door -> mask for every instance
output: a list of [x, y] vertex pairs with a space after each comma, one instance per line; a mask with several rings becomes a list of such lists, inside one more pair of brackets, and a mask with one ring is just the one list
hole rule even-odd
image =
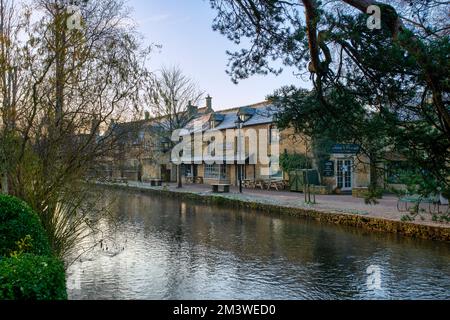
[[351, 160], [338, 160], [337, 163], [337, 187], [342, 190], [344, 191], [348, 191], [352, 190], [352, 181], [353, 161]]
[[235, 168], [236, 186], [238, 186], [240, 181], [240, 179], [245, 180], [246, 178], [246, 177], [244, 169], [244, 165], [235, 164]]
[[198, 165], [195, 165], [194, 163], [193, 168], [193, 177], [196, 178], [198, 177]]

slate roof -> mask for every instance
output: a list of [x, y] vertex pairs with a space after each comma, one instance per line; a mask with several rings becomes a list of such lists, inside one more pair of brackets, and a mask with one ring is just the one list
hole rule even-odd
[[[275, 122], [275, 116], [279, 109], [267, 102], [256, 105], [219, 111], [215, 113], [218, 114], [224, 119], [212, 130], [219, 130], [236, 129], [237, 127], [236, 123], [238, 119], [238, 113], [243, 108], [247, 114], [249, 109], [253, 109], [254, 113], [249, 120], [244, 123], [242, 127], [247, 127], [265, 124], [269, 124]], [[200, 116], [192, 120], [185, 128], [189, 134], [206, 131], [210, 130], [210, 124], [209, 122], [213, 114], [209, 113]]]

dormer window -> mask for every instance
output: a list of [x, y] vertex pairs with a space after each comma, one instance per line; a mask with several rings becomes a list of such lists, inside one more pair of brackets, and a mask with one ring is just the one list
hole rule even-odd
[[252, 118], [256, 111], [255, 109], [247, 107], [244, 107], [239, 109], [238, 116], [241, 123], [244, 123], [248, 121]]
[[225, 116], [221, 114], [213, 113], [215, 114], [212, 114], [209, 121], [210, 123], [210, 128], [213, 129], [214, 129], [220, 125], [224, 120]]
[[239, 117], [240, 121], [245, 123], [246, 122], [248, 121], [250, 117], [248, 115], [244, 114], [240, 114]]

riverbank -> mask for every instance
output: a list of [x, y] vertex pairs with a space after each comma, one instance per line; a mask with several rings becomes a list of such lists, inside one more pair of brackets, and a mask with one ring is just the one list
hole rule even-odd
[[247, 190], [241, 195], [234, 190], [229, 194], [212, 194], [208, 186], [190, 185], [179, 190], [173, 184], [161, 187], [153, 187], [148, 184], [131, 182], [127, 184], [98, 183], [98, 185], [115, 188], [156, 194], [184, 199], [189, 199], [205, 203], [230, 206], [237, 209], [242, 208], [258, 210], [272, 214], [293, 216], [312, 219], [322, 222], [362, 228], [367, 230], [400, 234], [409, 237], [450, 242], [450, 224], [439, 223], [428, 220], [409, 222], [400, 221], [405, 214], [398, 212], [396, 208], [396, 198], [388, 197], [380, 201], [380, 205], [374, 206], [366, 205], [363, 200], [344, 196], [317, 196], [317, 204], [313, 205], [304, 203], [302, 194], [282, 192], [268, 192], [256, 190]]

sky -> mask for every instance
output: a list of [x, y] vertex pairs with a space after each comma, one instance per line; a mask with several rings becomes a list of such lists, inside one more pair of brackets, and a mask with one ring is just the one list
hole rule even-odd
[[[152, 70], [156, 70], [163, 66], [179, 66], [187, 76], [193, 79], [206, 94], [210, 94], [213, 99], [213, 109], [218, 110], [248, 105], [264, 101], [265, 97], [284, 85], [295, 85], [305, 87], [310, 86], [294, 76], [292, 70], [287, 69], [278, 77], [273, 75], [261, 76], [254, 76], [248, 79], [240, 81], [238, 85], [233, 84], [230, 77], [226, 73], [228, 58], [226, 54], [226, 50], [234, 51], [235, 45], [219, 33], [212, 30], [212, 22], [216, 13], [211, 9], [208, 0], [128, 0], [127, 4], [132, 10], [132, 16], [137, 22], [138, 31], [144, 36], [145, 44], [156, 43], [162, 45], [162, 49], [154, 52], [151, 57], [150, 66]], [[200, 106], [204, 106], [204, 101], [200, 101]]]

